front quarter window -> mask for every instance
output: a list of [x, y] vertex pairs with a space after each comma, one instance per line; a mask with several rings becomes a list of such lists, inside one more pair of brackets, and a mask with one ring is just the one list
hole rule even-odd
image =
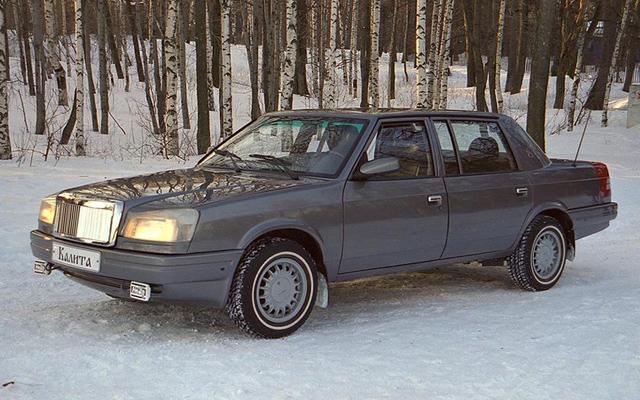
[[260, 170], [277, 171], [288, 170], [297, 174], [328, 177], [337, 176], [366, 127], [367, 121], [361, 119], [309, 117], [272, 117], [249, 126], [221, 145], [199, 164], [203, 166], [229, 168], [240, 170]]

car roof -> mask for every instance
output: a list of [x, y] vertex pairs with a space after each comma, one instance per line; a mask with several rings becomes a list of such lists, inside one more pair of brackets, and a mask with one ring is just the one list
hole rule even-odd
[[333, 117], [337, 116], [354, 117], [373, 119], [387, 117], [413, 117], [417, 116], [436, 117], [457, 117], [498, 119], [501, 115], [496, 113], [461, 110], [433, 110], [410, 108], [336, 108], [334, 109], [305, 109], [281, 111], [272, 112], [264, 114], [266, 116], [296, 116], [307, 115]]

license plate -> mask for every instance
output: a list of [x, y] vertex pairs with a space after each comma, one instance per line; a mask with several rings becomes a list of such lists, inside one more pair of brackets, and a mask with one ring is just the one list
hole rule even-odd
[[130, 297], [138, 300], [145, 301], [149, 301], [151, 293], [150, 285], [143, 283], [132, 281], [130, 284]]
[[61, 264], [67, 266], [98, 272], [100, 271], [100, 262], [101, 256], [100, 252], [86, 250], [55, 242], [52, 245], [52, 262], [55, 264]]

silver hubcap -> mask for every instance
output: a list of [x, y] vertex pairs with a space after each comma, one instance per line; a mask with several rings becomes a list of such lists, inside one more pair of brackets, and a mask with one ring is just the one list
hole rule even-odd
[[540, 234], [533, 246], [533, 257], [532, 257], [534, 273], [542, 280], [548, 280], [554, 277], [562, 264], [562, 240], [559, 235], [559, 234], [554, 231], [549, 230]]
[[258, 277], [256, 289], [254, 295], [257, 308], [263, 318], [273, 323], [279, 324], [287, 322], [297, 315], [302, 307], [308, 291], [308, 286], [307, 277], [301, 264], [293, 258], [287, 257], [272, 260], [261, 272]]

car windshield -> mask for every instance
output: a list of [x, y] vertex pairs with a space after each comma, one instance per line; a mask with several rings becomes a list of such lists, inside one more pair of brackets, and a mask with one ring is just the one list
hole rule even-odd
[[337, 175], [366, 127], [368, 121], [361, 119], [309, 117], [268, 117], [248, 126], [218, 147], [202, 160], [199, 165], [240, 170], [266, 170], [286, 173], [294, 178], [298, 175], [307, 175], [329, 177]]

